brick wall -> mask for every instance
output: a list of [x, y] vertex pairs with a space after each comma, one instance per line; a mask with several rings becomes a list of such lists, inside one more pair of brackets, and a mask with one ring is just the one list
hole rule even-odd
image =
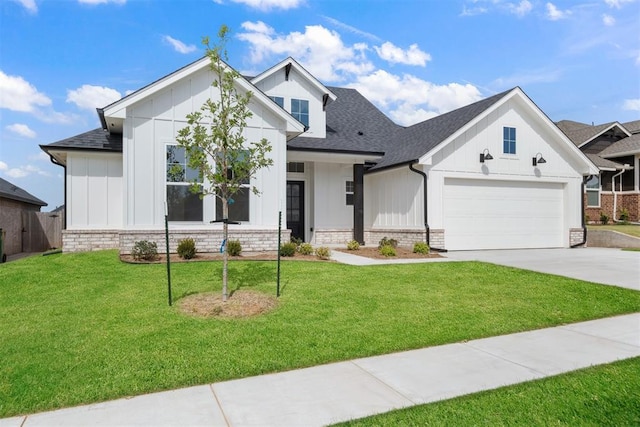
[[[160, 252], [165, 251], [165, 230], [159, 230], [95, 231], [91, 230], [64, 230], [63, 235], [63, 252], [76, 252], [106, 249], [119, 249], [122, 254], [130, 254], [133, 247], [137, 241], [146, 240], [156, 243]], [[196, 243], [196, 247], [199, 252], [219, 252], [222, 241], [222, 230], [195, 229], [191, 230], [170, 230], [169, 240], [170, 252], [175, 253], [179, 242], [186, 238], [193, 238]], [[277, 230], [229, 230], [229, 240], [239, 240], [243, 251], [250, 252], [270, 251], [277, 250], [278, 236]], [[282, 242], [288, 242], [290, 238], [290, 230], [282, 230]]]
[[[316, 229], [314, 233], [313, 243], [317, 246], [332, 245], [347, 245], [345, 244], [353, 239], [353, 230], [335, 229]], [[366, 240], [366, 232], [365, 234], [365, 242]]]
[[[599, 223], [601, 213], [606, 214], [612, 222], [614, 217], [619, 218], [620, 210], [625, 207], [629, 212], [630, 221], [636, 222], [640, 221], [640, 193], [618, 193], [617, 198], [617, 211], [614, 216], [614, 197], [612, 192], [601, 192], [600, 207], [586, 207], [585, 209], [586, 221], [589, 223]], [[584, 195], [585, 205], [586, 206], [586, 195]]]
[[377, 246], [379, 241], [383, 238], [394, 239], [398, 241], [398, 246], [410, 248], [417, 242], [426, 242], [424, 230], [406, 229], [405, 230], [399, 229], [393, 229], [381, 230], [378, 229], [374, 230], [365, 230], [364, 236], [365, 244], [369, 246]]
[[[570, 238], [569, 245], [571, 246], [576, 245], [582, 243], [584, 236], [584, 230], [581, 228], [574, 228], [570, 229]], [[585, 245], [586, 247], [586, 243], [585, 241]]]

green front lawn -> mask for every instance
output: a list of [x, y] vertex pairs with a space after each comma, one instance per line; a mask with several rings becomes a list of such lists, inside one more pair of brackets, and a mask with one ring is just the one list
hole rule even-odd
[[607, 225], [589, 225], [588, 228], [590, 230], [604, 230], [615, 231], [633, 236], [634, 237], [640, 237], [640, 226], [631, 224], [625, 224], [627, 225], [619, 224], [611, 224]]
[[[438, 263], [360, 267], [320, 262], [285, 261], [282, 266], [282, 295], [275, 311], [259, 317], [239, 320], [201, 319], [183, 315], [174, 307], [167, 307], [165, 266], [121, 264], [115, 251], [76, 254], [62, 254], [28, 258], [0, 266], [0, 417], [111, 399], [119, 397], [298, 368], [349, 359], [533, 329], [638, 311], [640, 307], [640, 292], [477, 262]], [[172, 264], [174, 295], [176, 299], [193, 293], [220, 289], [221, 262]], [[240, 261], [230, 263], [231, 286], [275, 294], [275, 262]]]
[[341, 424], [342, 427], [429, 426], [573, 426], [640, 426], [640, 357], [606, 365], [594, 367], [557, 376], [494, 390], [482, 392], [432, 404], [422, 405]]

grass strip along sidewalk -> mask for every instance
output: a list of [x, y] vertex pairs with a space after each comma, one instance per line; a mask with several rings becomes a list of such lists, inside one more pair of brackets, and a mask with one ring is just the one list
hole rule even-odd
[[[638, 311], [640, 304], [640, 292], [477, 262], [437, 263], [359, 267], [320, 262], [287, 261], [282, 264], [282, 295], [275, 310], [267, 314], [245, 319], [195, 318], [167, 305], [165, 265], [133, 265], [120, 262], [115, 250], [80, 254], [60, 254], [25, 259], [0, 266], [0, 418], [150, 392], [293, 369], [325, 363], [504, 334]], [[221, 262], [172, 264], [174, 296], [176, 300], [190, 294], [220, 289]], [[241, 261], [230, 263], [230, 288], [248, 289], [275, 295], [275, 262]]]

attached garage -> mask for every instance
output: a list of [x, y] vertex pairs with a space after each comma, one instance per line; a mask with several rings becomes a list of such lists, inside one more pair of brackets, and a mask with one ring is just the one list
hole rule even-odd
[[565, 247], [564, 200], [564, 184], [547, 182], [516, 181], [446, 178], [444, 189], [444, 226], [446, 247], [450, 250], [543, 248]]

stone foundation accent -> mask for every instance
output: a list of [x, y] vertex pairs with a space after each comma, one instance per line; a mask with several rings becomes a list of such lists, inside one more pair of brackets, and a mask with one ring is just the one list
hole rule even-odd
[[[584, 236], [584, 232], [582, 228], [574, 228], [570, 229], [570, 238], [569, 245], [571, 246], [579, 244], [583, 241]], [[586, 248], [586, 241], [584, 245]]]
[[425, 234], [426, 234], [425, 230], [405, 229], [388, 229], [384, 230], [380, 229], [371, 229], [369, 230], [365, 230], [364, 234], [365, 244], [369, 246], [377, 246], [380, 240], [385, 237], [397, 240], [398, 246], [402, 247], [413, 248], [414, 243], [419, 242], [426, 242]]
[[[80, 230], [63, 230], [63, 252], [76, 252], [107, 249], [119, 249], [122, 254], [130, 254], [133, 247], [137, 241], [146, 240], [154, 242], [158, 245], [159, 252], [165, 252], [165, 230], [128, 230], [106, 231]], [[278, 230], [250, 229], [229, 229], [229, 240], [240, 240], [243, 252], [276, 251], [278, 246]], [[203, 229], [175, 230], [169, 229], [169, 242], [170, 252], [175, 253], [179, 242], [186, 238], [193, 238], [198, 252], [219, 252], [222, 241], [222, 230]], [[288, 242], [290, 238], [290, 230], [282, 230], [281, 242]]]
[[333, 245], [347, 245], [345, 244], [353, 239], [353, 230], [335, 229], [316, 229], [314, 233], [313, 242], [316, 246]]
[[432, 248], [445, 249], [445, 229], [431, 229], [429, 234], [430, 238], [430, 245]]
[[62, 230], [62, 246], [63, 252], [78, 252], [119, 248], [120, 239], [118, 230]]

